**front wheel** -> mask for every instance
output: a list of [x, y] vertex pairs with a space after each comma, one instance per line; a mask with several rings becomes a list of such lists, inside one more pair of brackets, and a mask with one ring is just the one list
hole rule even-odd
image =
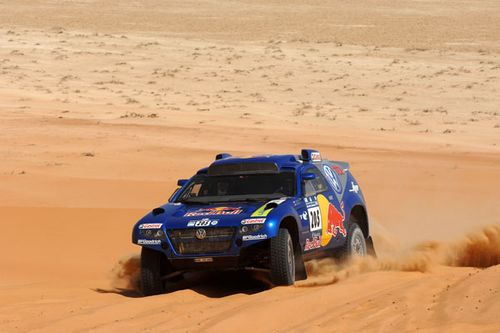
[[141, 254], [141, 290], [144, 296], [148, 296], [160, 294], [164, 292], [164, 287], [162, 279], [162, 265], [164, 264], [165, 258], [163, 253], [144, 247], [143, 246]]
[[279, 229], [277, 237], [271, 239], [270, 246], [270, 260], [271, 280], [274, 285], [292, 285], [295, 281], [295, 257], [292, 239], [287, 229]]

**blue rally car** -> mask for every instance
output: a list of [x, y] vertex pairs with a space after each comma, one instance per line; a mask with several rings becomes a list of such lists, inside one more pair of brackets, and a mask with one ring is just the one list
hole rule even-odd
[[365, 203], [360, 187], [350, 172], [348, 163], [321, 159], [319, 151], [304, 149], [300, 155], [274, 155], [239, 158], [226, 154], [219, 154], [211, 165], [198, 171], [191, 179], [178, 181], [179, 187], [165, 205], [154, 209], [133, 226], [132, 242], [142, 246], [141, 261], [141, 283], [144, 296], [162, 293], [168, 280], [186, 272], [195, 270], [260, 269], [269, 271], [272, 283], [276, 285], [292, 285], [295, 280], [307, 278], [303, 261], [327, 256], [344, 257], [352, 255], [362, 256], [374, 253]]

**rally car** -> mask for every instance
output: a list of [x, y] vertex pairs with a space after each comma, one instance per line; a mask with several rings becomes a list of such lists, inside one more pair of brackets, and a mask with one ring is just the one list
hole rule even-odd
[[191, 178], [178, 180], [178, 188], [172, 195], [167, 204], [154, 209], [133, 226], [132, 243], [142, 246], [141, 261], [141, 286], [144, 296], [162, 293], [167, 282], [189, 271], [198, 270], [254, 269], [268, 271], [273, 285], [292, 285], [295, 280], [307, 278], [304, 264], [305, 260], [328, 256], [343, 258], [352, 255], [362, 256], [374, 253], [365, 201], [359, 185], [350, 172], [348, 163], [343, 162], [323, 160], [318, 150], [303, 149], [300, 155], [273, 155], [239, 158], [226, 154], [218, 154], [215, 161], [208, 167], [201, 169]]

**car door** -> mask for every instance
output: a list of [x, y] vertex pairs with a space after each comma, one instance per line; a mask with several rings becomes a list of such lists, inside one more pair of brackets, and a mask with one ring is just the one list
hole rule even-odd
[[314, 179], [305, 179], [301, 182], [302, 190], [302, 202], [299, 209], [299, 213], [301, 220], [302, 226], [305, 231], [304, 252], [313, 252], [322, 248], [322, 240], [324, 225], [324, 217], [321, 211], [320, 203], [317, 198], [323, 198], [329, 196], [330, 189], [324, 177], [315, 165], [311, 165], [302, 171], [302, 175], [309, 174], [314, 174]]
[[323, 219], [322, 246], [331, 248], [340, 246], [344, 244], [347, 234], [346, 225], [347, 224], [343, 198], [346, 184], [346, 174], [341, 168], [328, 162], [323, 162], [319, 167], [321, 173], [328, 184], [328, 191], [324, 192], [328, 195], [323, 198], [318, 196], [318, 200]]
[[304, 244], [304, 252], [314, 251], [320, 249], [331, 248], [343, 245], [347, 234], [347, 232], [344, 226], [345, 220], [345, 213], [342, 198], [345, 181], [343, 182], [337, 171], [328, 164], [326, 164], [312, 165], [304, 170], [302, 174], [311, 173], [315, 174], [315, 178], [310, 180], [304, 180], [302, 183], [302, 190], [304, 203], [301, 215], [301, 221], [307, 219], [308, 225], [303, 225], [304, 230], [308, 228], [308, 233]]

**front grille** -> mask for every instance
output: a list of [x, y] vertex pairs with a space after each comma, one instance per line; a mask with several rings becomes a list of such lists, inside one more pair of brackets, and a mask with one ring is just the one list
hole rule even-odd
[[175, 250], [178, 254], [195, 254], [218, 253], [230, 250], [232, 240], [235, 232], [235, 228], [227, 227], [221, 227], [219, 228], [205, 228], [206, 233], [206, 237], [201, 240], [196, 238], [196, 231], [200, 228], [178, 229], [169, 230], [168, 233], [169, 238]]

